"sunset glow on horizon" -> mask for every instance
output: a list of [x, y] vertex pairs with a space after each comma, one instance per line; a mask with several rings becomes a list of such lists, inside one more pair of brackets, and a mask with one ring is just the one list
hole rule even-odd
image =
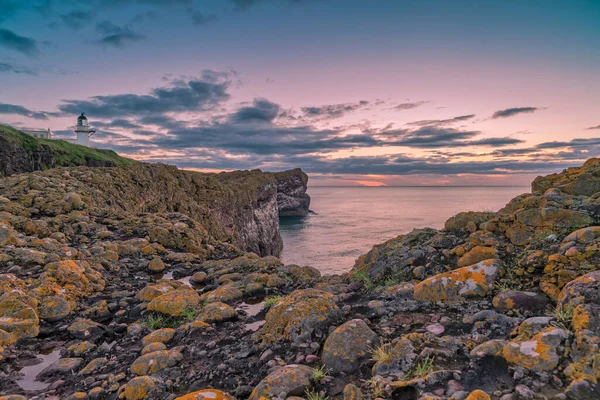
[[0, 1], [0, 123], [22, 128], [51, 128], [59, 138], [73, 135], [69, 128], [83, 111], [97, 131], [92, 144], [141, 161], [169, 163], [188, 170], [214, 172], [241, 169], [282, 170], [299, 167], [309, 174], [313, 186], [526, 186], [538, 175], [557, 172], [600, 154], [600, 23], [600, 1], [481, 1], [237, 0], [207, 2], [195, 0], [100, 0], [20, 1]]

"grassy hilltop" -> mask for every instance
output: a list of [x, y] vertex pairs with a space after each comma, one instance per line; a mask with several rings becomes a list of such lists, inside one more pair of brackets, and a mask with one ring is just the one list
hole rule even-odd
[[16, 173], [50, 168], [60, 166], [120, 166], [131, 165], [137, 161], [119, 156], [115, 151], [90, 148], [61, 140], [38, 139], [11, 127], [0, 125], [0, 166], [0, 176]]

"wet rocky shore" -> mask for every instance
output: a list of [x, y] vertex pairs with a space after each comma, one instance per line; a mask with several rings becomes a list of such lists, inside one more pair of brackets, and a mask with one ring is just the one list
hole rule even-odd
[[252, 171], [207, 175], [182, 171], [166, 166], [137, 165], [109, 168], [60, 168], [10, 176], [0, 180], [0, 399], [309, 399], [451, 399], [455, 400], [600, 399], [600, 272], [597, 267], [600, 260], [600, 159], [591, 159], [583, 166], [535, 180], [531, 193], [518, 196], [497, 212], [465, 212], [448, 219], [443, 230], [421, 229], [389, 240], [359, 258], [348, 275], [324, 276], [311, 266], [283, 265], [276, 256], [281, 249], [277, 217], [308, 212], [305, 175], [300, 171], [279, 175]]

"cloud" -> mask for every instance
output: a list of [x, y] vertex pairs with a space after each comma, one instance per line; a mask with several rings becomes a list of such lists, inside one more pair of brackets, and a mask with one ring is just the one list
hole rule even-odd
[[79, 30], [85, 26], [88, 23], [95, 17], [95, 13], [92, 11], [86, 12], [88, 11], [76, 11], [78, 10], [65, 14], [63, 14], [60, 16], [65, 25], [75, 30]]
[[96, 30], [103, 36], [96, 42], [99, 44], [121, 48], [125, 46], [126, 44], [146, 39], [146, 36], [133, 32], [127, 25], [122, 27], [114, 24], [114, 23], [105, 20], [96, 25]]
[[236, 122], [272, 122], [277, 116], [279, 112], [280, 106], [265, 99], [259, 98], [261, 99], [254, 99], [253, 106], [243, 107], [236, 111], [231, 117], [231, 121]]
[[402, 111], [416, 108], [428, 103], [430, 102], [428, 101], [420, 101], [416, 102], [412, 102], [402, 103], [392, 107], [392, 109]]
[[539, 109], [536, 107], [515, 107], [497, 111], [493, 114], [491, 118], [494, 119], [511, 117], [519, 114], [528, 113], [533, 113]]
[[194, 25], [199, 26], [204, 25], [208, 23], [213, 22], [217, 20], [217, 15], [215, 14], [210, 14], [206, 15], [198, 11], [196, 11], [191, 14], [192, 21]]
[[598, 125], [596, 126], [590, 127], [585, 130], [591, 130], [600, 129], [600, 125]]
[[23, 74], [28, 75], [35, 76], [39, 75], [35, 69], [22, 66], [17, 66], [2, 62], [0, 62], [0, 73], [8, 73]]
[[235, 12], [236, 11], [245, 11], [254, 6], [258, 4], [261, 0], [230, 0], [233, 4]]
[[524, 143], [526, 141], [518, 139], [507, 137], [500, 137], [498, 138], [490, 138], [474, 141], [469, 142], [468, 145], [475, 146], [484, 146], [499, 147], [516, 144]]
[[9, 49], [14, 50], [29, 56], [35, 56], [39, 54], [38, 44], [37, 41], [31, 38], [18, 35], [11, 31], [6, 29], [0, 29], [0, 45]]
[[231, 82], [227, 80], [225, 75], [209, 70], [205, 70], [201, 77], [184, 81], [174, 80], [169, 86], [152, 89], [149, 94], [144, 95], [130, 94], [124, 94], [93, 97], [89, 100], [64, 100], [62, 104], [58, 106], [59, 110], [65, 113], [74, 114], [84, 111], [97, 118], [114, 118], [151, 115], [159, 113], [196, 111], [207, 110], [229, 99], [230, 95], [226, 92]]
[[537, 145], [536, 148], [541, 149], [552, 149], [569, 147], [583, 150], [587, 150], [591, 146], [600, 146], [600, 138], [576, 138], [569, 141], [561, 141], [545, 142]]
[[58, 113], [44, 112], [38, 112], [30, 110], [22, 106], [18, 105], [8, 104], [4, 103], [0, 103], [0, 114], [9, 114], [25, 116], [26, 117], [41, 120], [47, 120], [49, 116], [58, 116]]
[[475, 114], [470, 114], [468, 115], [459, 116], [452, 118], [448, 119], [428, 120], [423, 120], [415, 121], [407, 123], [407, 125], [417, 126], [436, 125], [446, 125], [469, 120], [475, 117]]
[[362, 100], [357, 103], [346, 103], [330, 105], [316, 106], [306, 107], [302, 107], [301, 110], [306, 117], [314, 117], [337, 118], [349, 113], [355, 111], [368, 105], [369, 101]]

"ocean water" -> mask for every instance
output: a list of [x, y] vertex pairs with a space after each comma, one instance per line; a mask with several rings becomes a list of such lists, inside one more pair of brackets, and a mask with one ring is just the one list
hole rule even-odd
[[350, 270], [358, 256], [366, 253], [375, 245], [417, 228], [429, 227], [441, 229], [448, 218], [462, 211], [496, 211], [504, 207], [509, 200], [518, 195], [530, 191], [530, 187], [308, 187], [308, 193], [311, 197], [311, 210], [316, 213], [305, 217], [288, 217], [280, 219], [280, 228], [284, 246], [281, 258], [287, 264], [309, 265], [319, 269], [324, 274], [339, 274]]

